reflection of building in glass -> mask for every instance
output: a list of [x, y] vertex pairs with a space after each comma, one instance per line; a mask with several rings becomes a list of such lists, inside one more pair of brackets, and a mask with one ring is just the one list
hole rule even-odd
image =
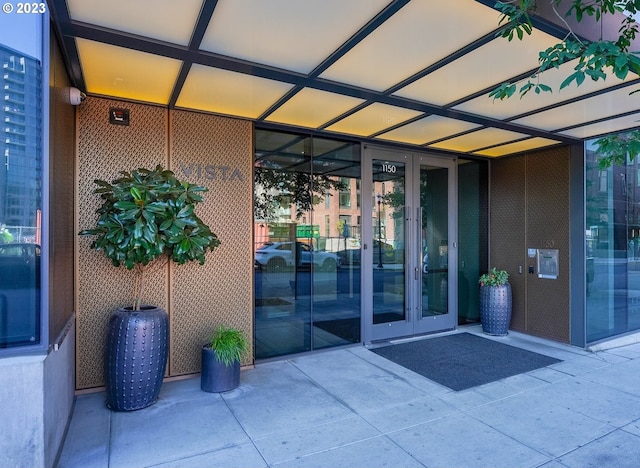
[[1, 66], [0, 83], [2, 100], [0, 104], [0, 154], [1, 158], [0, 175], [0, 224], [5, 224], [18, 240], [35, 242], [38, 211], [40, 207], [42, 171], [41, 144], [41, 77], [42, 73], [40, 61], [0, 44], [0, 62]]
[[599, 167], [599, 153], [593, 142], [588, 142], [585, 160], [586, 166], [585, 178], [586, 206], [586, 265], [587, 297], [586, 301], [587, 319], [587, 341], [594, 341], [640, 329], [640, 234], [640, 159], [629, 160], [624, 164], [617, 164], [604, 169]]

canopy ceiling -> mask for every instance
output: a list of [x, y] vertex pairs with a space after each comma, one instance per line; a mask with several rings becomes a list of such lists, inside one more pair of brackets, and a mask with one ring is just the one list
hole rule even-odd
[[557, 42], [566, 32], [538, 17], [532, 38], [510, 42], [497, 36], [499, 12], [477, 0], [203, 0], [50, 0], [52, 15], [74, 85], [89, 95], [111, 97], [243, 118], [281, 126], [301, 127], [329, 135], [342, 135], [486, 157], [495, 157], [562, 143], [575, 143], [588, 138], [639, 126], [640, 98], [628, 94], [639, 87], [639, 78], [630, 74], [624, 82], [611, 75], [605, 81], [589, 82], [557, 92], [560, 82], [571, 73], [572, 63], [542, 74], [541, 82], [552, 85], [554, 92], [494, 102], [487, 94], [504, 81], [524, 78], [537, 68], [538, 52]]

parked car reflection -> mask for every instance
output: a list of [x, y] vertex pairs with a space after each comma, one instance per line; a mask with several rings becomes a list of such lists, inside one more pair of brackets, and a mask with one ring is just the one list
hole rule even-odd
[[[395, 249], [391, 244], [375, 242], [372, 248], [372, 256], [374, 265], [378, 263], [389, 264], [404, 264], [404, 249]], [[336, 254], [340, 257], [342, 265], [361, 265], [362, 249], [347, 249], [336, 252]], [[380, 244], [382, 244], [382, 251], [380, 248]]]
[[270, 242], [261, 246], [255, 253], [255, 261], [256, 267], [263, 268], [269, 271], [278, 271], [295, 266], [310, 268], [311, 265], [323, 271], [335, 271], [341, 265], [341, 260], [339, 256], [333, 253], [314, 249], [313, 247], [308, 244], [301, 242], [296, 242], [296, 251], [294, 256], [293, 248], [294, 242]]

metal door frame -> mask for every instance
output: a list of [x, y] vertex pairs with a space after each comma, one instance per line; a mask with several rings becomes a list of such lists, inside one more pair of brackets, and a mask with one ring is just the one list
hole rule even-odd
[[[413, 151], [406, 151], [368, 145], [362, 145], [362, 216], [361, 295], [362, 336], [365, 344], [375, 341], [380, 341], [450, 330], [457, 327], [458, 256], [457, 221], [458, 212], [457, 193], [457, 165], [456, 160]], [[405, 192], [412, 194], [406, 199], [412, 203], [406, 216], [409, 220], [405, 228], [410, 232], [406, 235], [408, 245], [405, 250], [405, 301], [408, 308], [405, 321], [373, 325], [373, 254], [372, 243], [374, 230], [371, 214], [374, 208], [371, 196], [373, 180], [372, 160], [386, 159], [405, 163]], [[419, 176], [421, 164], [448, 169], [448, 300], [448, 313], [436, 316], [422, 317], [421, 308], [422, 293], [421, 258], [422, 250], [419, 244], [419, 207], [420, 201]], [[420, 272], [415, 278], [414, 271]]]

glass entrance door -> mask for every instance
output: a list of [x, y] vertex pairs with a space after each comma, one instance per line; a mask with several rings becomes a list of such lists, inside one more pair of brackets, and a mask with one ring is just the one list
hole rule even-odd
[[401, 152], [375, 148], [365, 148], [364, 180], [368, 182], [364, 189], [363, 211], [372, 215], [364, 216], [363, 237], [363, 291], [371, 291], [363, 299], [364, 338], [366, 342], [409, 336], [455, 328], [457, 313], [455, 297], [457, 293], [456, 251], [457, 243], [456, 219], [455, 164], [453, 160], [442, 159], [415, 153]]

